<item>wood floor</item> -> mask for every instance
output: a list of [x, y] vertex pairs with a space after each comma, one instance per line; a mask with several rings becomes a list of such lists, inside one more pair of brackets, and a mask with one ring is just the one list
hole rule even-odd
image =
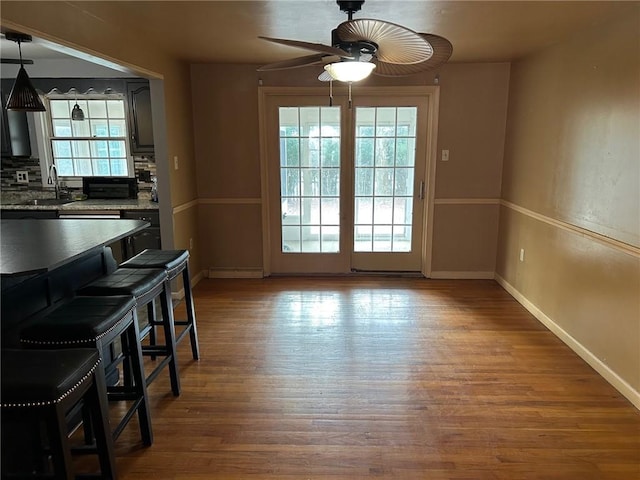
[[150, 387], [155, 444], [145, 449], [140, 443], [135, 420], [116, 442], [120, 480], [349, 479], [497, 479], [638, 480], [640, 476], [640, 412], [492, 281], [440, 281], [411, 278], [366, 277], [362, 278], [278, 278], [259, 280], [202, 280], [194, 290], [202, 358], [198, 363], [191, 360], [188, 340], [180, 345], [182, 396], [173, 398], [165, 372]]

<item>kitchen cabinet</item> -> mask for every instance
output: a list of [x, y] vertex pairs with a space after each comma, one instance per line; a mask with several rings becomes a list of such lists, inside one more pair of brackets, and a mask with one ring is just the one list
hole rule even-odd
[[57, 210], [10, 210], [2, 209], [0, 212], [0, 217], [3, 219], [53, 219], [58, 218], [58, 214]]
[[157, 211], [139, 210], [126, 210], [121, 212], [121, 218], [142, 220], [150, 222], [150, 226], [128, 238], [126, 257], [129, 258], [134, 256], [146, 249], [161, 249], [161, 243], [159, 214]]
[[129, 120], [131, 153], [134, 155], [145, 155], [154, 153], [154, 145], [151, 103], [150, 87], [148, 82], [134, 81], [129, 81], [127, 84], [127, 92], [129, 115]]
[[4, 157], [31, 157], [31, 149], [27, 113], [22, 111], [7, 111], [5, 108], [7, 97], [4, 92], [0, 92], [0, 97], [2, 98], [1, 131], [1, 155]]

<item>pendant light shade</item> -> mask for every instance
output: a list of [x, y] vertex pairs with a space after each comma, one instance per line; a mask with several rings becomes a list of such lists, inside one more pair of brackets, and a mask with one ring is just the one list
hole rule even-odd
[[370, 62], [356, 61], [342, 61], [325, 65], [324, 69], [328, 72], [332, 79], [344, 82], [356, 82], [365, 79], [371, 74], [376, 65]]
[[37, 92], [33, 86], [24, 68], [20, 46], [21, 42], [27, 42], [31, 41], [31, 36], [17, 33], [6, 32], [5, 37], [9, 40], [14, 41], [18, 43], [20, 58], [20, 68], [7, 102], [6, 110], [25, 111], [37, 112], [46, 110]]
[[77, 103], [76, 103], [73, 108], [71, 113], [71, 117], [73, 121], [83, 121], [85, 120], [85, 116], [83, 111]]

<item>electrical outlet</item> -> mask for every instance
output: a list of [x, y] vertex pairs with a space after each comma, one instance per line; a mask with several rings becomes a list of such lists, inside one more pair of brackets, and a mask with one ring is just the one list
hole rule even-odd
[[17, 171], [16, 173], [17, 183], [29, 183], [29, 172], [27, 171]]
[[177, 170], [179, 169], [179, 160], [178, 156], [174, 156], [173, 158], [174, 162], [174, 169]]
[[519, 257], [520, 262], [524, 262], [525, 255], [525, 251], [523, 247], [522, 249], [521, 247]]

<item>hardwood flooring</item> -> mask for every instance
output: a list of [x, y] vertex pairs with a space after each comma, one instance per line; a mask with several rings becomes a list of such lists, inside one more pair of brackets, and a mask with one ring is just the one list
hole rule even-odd
[[261, 280], [202, 280], [194, 290], [202, 360], [192, 361], [187, 339], [179, 347], [183, 395], [173, 398], [165, 371], [149, 388], [155, 441], [149, 449], [141, 446], [135, 420], [116, 442], [120, 480], [351, 479], [497, 479], [638, 480], [640, 476], [640, 412], [493, 281], [443, 281], [412, 278], [350, 277], [345, 278], [273, 278]]

